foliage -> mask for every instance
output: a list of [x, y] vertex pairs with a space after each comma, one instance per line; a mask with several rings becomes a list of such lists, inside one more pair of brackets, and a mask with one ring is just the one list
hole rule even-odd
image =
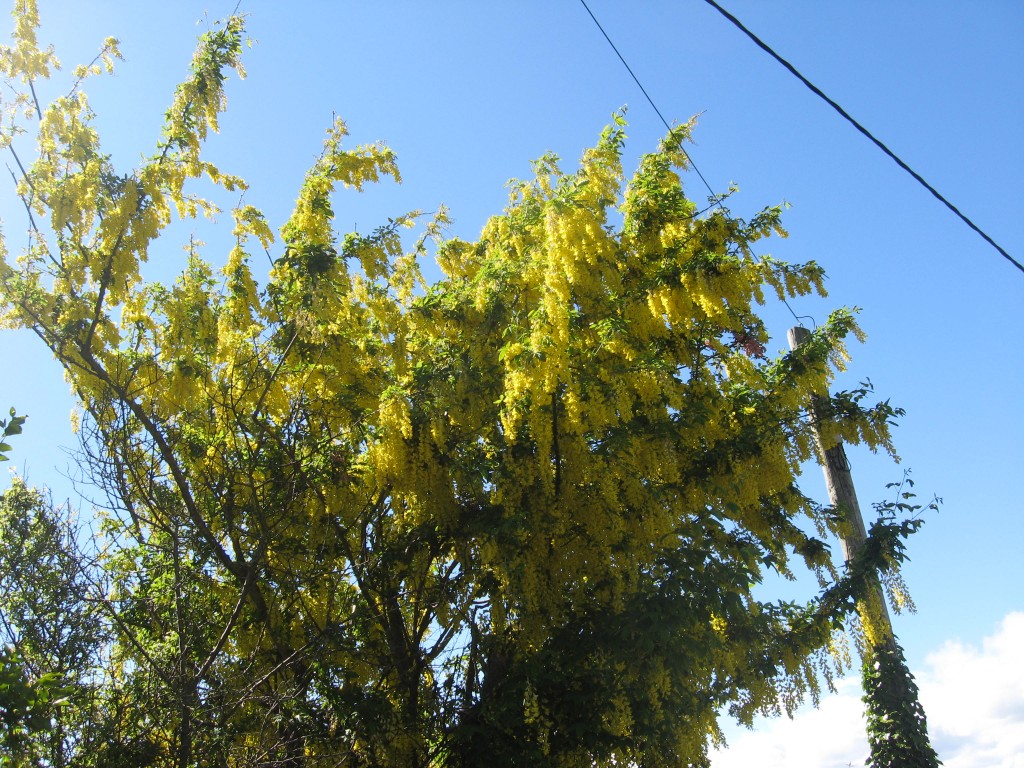
[[3, 431], [0, 434], [0, 461], [8, 461], [7, 453], [12, 449], [6, 440], [13, 435], [21, 434], [23, 425], [27, 417], [21, 416], [17, 416], [14, 408], [11, 408], [9, 419], [0, 419], [0, 427]]
[[66, 509], [54, 508], [44, 493], [28, 488], [20, 478], [15, 478], [11, 487], [0, 495], [0, 635], [12, 651], [10, 664], [19, 666], [26, 688], [31, 689], [34, 728], [21, 736], [17, 754], [27, 760], [31, 757], [51, 766], [69, 765], [71, 755], [85, 748], [91, 733], [89, 722], [95, 718], [96, 687], [102, 676], [101, 654], [109, 639], [101, 613], [102, 576], [92, 559], [81, 552], [79, 545], [80, 533]]
[[[32, 542], [18, 523], [25, 520], [17, 513], [27, 511], [26, 505], [18, 503], [16, 496], [25, 501], [26, 489], [17, 483], [0, 497], [0, 618], [0, 627], [6, 641], [0, 653], [0, 766], [30, 765], [33, 738], [53, 730], [56, 707], [66, 703], [69, 690], [64, 684], [65, 678], [58, 671], [33, 669], [33, 665], [27, 662], [26, 655], [35, 660], [31, 640], [26, 648], [20, 641], [21, 633], [14, 630], [12, 621], [28, 627], [28, 635], [37, 637], [40, 626], [36, 614], [12, 616], [9, 607], [19, 604], [19, 598], [31, 595], [39, 597], [45, 593], [45, 586], [35, 583], [19, 583], [18, 564], [33, 558]], [[5, 438], [21, 433], [26, 417], [18, 417], [12, 407], [9, 420], [1, 420], [0, 460], [7, 460], [5, 452], [10, 450]], [[46, 601], [47, 595], [43, 599], [48, 609], [58, 603]]]
[[[4, 730], [0, 733], [0, 743], [5, 751], [12, 754], [22, 749], [24, 741], [30, 734], [44, 730], [49, 724], [48, 706], [54, 681], [52, 676], [33, 681], [26, 674], [22, 659], [17, 649], [6, 645], [0, 652], [0, 721]], [[21, 433], [25, 417], [18, 417], [12, 407], [9, 420], [0, 420], [4, 432], [0, 436], [0, 461], [8, 460], [6, 452], [12, 450], [5, 440], [10, 436]], [[0, 765], [10, 762], [0, 753]], [[6, 528], [0, 520], [0, 532], [6, 532]], [[4, 563], [0, 559], [0, 574], [4, 571]]]
[[902, 649], [897, 642], [893, 641], [876, 646], [865, 656], [863, 669], [864, 697], [867, 713], [870, 756], [865, 764], [871, 768], [934, 768], [941, 764], [928, 738], [926, 717], [918, 698], [918, 688], [906, 664]]
[[[0, 265], [0, 306], [6, 326], [31, 329], [59, 359], [81, 403], [84, 465], [108, 497], [98, 563], [110, 586], [93, 594], [109, 632], [97, 694], [104, 702], [82, 765], [450, 766], [471, 765], [703, 765], [723, 707], [741, 721], [792, 707], [830, 678], [830, 639], [908, 530], [886, 521], [848, 570], [837, 572], [823, 539], [830, 519], [797, 485], [799, 468], [816, 450], [805, 406], [843, 364], [845, 338], [859, 333], [851, 311], [838, 310], [797, 351], [767, 358], [768, 333], [754, 309], [767, 300], [824, 291], [822, 269], [753, 255], [752, 243], [782, 230], [777, 207], [743, 222], [721, 207], [701, 216], [680, 185], [690, 124], [674, 127], [626, 184], [621, 164], [625, 123], [620, 114], [571, 174], [546, 155], [473, 243], [445, 237], [442, 211], [409, 250], [400, 235], [419, 215], [398, 216], [368, 235], [334, 230], [335, 190], [399, 177], [394, 152], [381, 145], [344, 149], [345, 125], [336, 121], [277, 239], [260, 211], [240, 202], [232, 208], [234, 244], [218, 272], [190, 245], [188, 262], [174, 285], [145, 282], [140, 270], [174, 218], [211, 214], [217, 206], [194, 191], [202, 181], [229, 193], [246, 187], [202, 158], [202, 144], [224, 106], [227, 71], [240, 71], [243, 25], [237, 16], [204, 35], [152, 156], [135, 170], [119, 172], [102, 148], [81, 82], [101, 67], [79, 68], [71, 94], [39, 106], [32, 83], [51, 75], [57, 60], [36, 45], [34, 3], [19, 2], [14, 44], [0, 58], [13, 99], [0, 136], [24, 172], [17, 189], [29, 212], [29, 242], [16, 262]], [[889, 450], [893, 408], [848, 393], [836, 397], [834, 435]], [[815, 572], [825, 586], [807, 605], [762, 600], [752, 592], [766, 570]], [[253, 247], [277, 255], [262, 288], [248, 263]], [[433, 252], [444, 277], [426, 286], [418, 265]], [[34, 161], [22, 164], [19, 141], [34, 133]], [[117, 42], [107, 40], [97, 60], [112, 67]]]
[[52, 706], [59, 701], [57, 697], [61, 692], [54, 675], [49, 675], [33, 680], [26, 676], [22, 657], [14, 648], [7, 647], [0, 651], [0, 723], [2, 727], [0, 734], [0, 765], [9, 766], [29, 765], [22, 757], [27, 750], [27, 743], [32, 735], [48, 730], [51, 726]]
[[[876, 641], [868, 643], [863, 654], [862, 675], [870, 755], [866, 763], [869, 768], [934, 768], [941, 764], [929, 740], [925, 712], [919, 701], [918, 688], [904, 658], [903, 650], [889, 628], [888, 634], [865, 631], [866, 637], [879, 636]], [[877, 535], [887, 526], [891, 535], [900, 529], [887, 548], [888, 555], [879, 575], [892, 604], [898, 609], [909, 601], [898, 573], [899, 566], [907, 556], [902, 540], [921, 525], [920, 513], [922, 509], [936, 511], [941, 500], [936, 498], [926, 505], [916, 503], [912, 480], [906, 474], [902, 482], [888, 485], [896, 494], [896, 499], [875, 504], [878, 519], [872, 528], [872, 546], [887, 534]]]

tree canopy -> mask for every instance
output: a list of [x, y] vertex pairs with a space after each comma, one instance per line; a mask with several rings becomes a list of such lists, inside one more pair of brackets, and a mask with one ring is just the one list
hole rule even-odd
[[[800, 467], [817, 452], [806, 404], [843, 365], [846, 338], [859, 333], [852, 312], [838, 308], [799, 349], [771, 358], [759, 304], [824, 290], [822, 268], [755, 255], [751, 244], [782, 231], [778, 207], [743, 221], [720, 205], [701, 211], [682, 188], [691, 123], [674, 126], [627, 180], [622, 167], [625, 120], [618, 114], [571, 173], [545, 155], [473, 243], [445, 235], [446, 213], [398, 215], [367, 235], [336, 228], [337, 191], [400, 176], [393, 151], [379, 144], [347, 148], [345, 123], [336, 122], [300, 188], [292, 215], [276, 233], [260, 211], [242, 202], [230, 206], [234, 246], [213, 265], [194, 243], [174, 284], [145, 281], [141, 267], [167, 244], [171, 220], [216, 214], [214, 201], [244, 191], [246, 182], [203, 159], [203, 143], [225, 106], [228, 74], [242, 71], [243, 21], [235, 16], [204, 34], [150, 157], [135, 169], [118, 169], [103, 150], [84, 85], [119, 58], [117, 40], [107, 40], [93, 64], [75, 69], [67, 94], [41, 105], [34, 84], [57, 74], [55, 53], [38, 45], [35, 2], [18, 0], [13, 44], [0, 51], [6, 90], [0, 144], [16, 158], [29, 235], [16, 260], [0, 245], [0, 305], [6, 327], [30, 329], [55, 354], [79, 400], [83, 466], [106, 495], [95, 540], [64, 535], [61, 551], [77, 563], [65, 599], [96, 607], [65, 630], [88, 645], [89, 676], [69, 681], [89, 691], [90, 721], [73, 718], [74, 697], [52, 717], [79, 729], [56, 750], [39, 744], [14, 765], [248, 766], [703, 765], [723, 712], [743, 722], [814, 696], [835, 667], [833, 641], [876, 569], [896, 569], [909, 528], [894, 519], [877, 524], [856, 563], [835, 565], [825, 538], [835, 518], [799, 488]], [[831, 435], [891, 451], [889, 428], [898, 410], [858, 389], [831, 398]], [[805, 605], [769, 599], [755, 587], [768, 571], [816, 574], [822, 591]], [[5, 503], [52, 519], [47, 500], [18, 487]], [[61, 661], [38, 650], [38, 668], [61, 672]], [[443, 277], [428, 284], [420, 266], [432, 257]], [[267, 252], [270, 274], [257, 276], [250, 257]], [[25, 624], [11, 634], [29, 650]]]

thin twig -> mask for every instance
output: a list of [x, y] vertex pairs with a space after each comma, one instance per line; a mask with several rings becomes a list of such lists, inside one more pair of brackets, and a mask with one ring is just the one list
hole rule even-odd
[[34, 82], [30, 79], [28, 83], [30, 90], [34, 103], [38, 118], [41, 122], [42, 118], [42, 113], [40, 105], [34, 86]]
[[[40, 234], [40, 231], [34, 219], [34, 216], [30, 205], [23, 195], [19, 195], [19, 199], [22, 201], [27, 213], [29, 220], [31, 229], [35, 234]], [[8, 164], [7, 168], [16, 186], [18, 183], [18, 179]]]

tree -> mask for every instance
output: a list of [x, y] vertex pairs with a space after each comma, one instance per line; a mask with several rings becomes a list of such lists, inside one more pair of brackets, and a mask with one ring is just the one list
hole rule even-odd
[[[29, 239], [18, 263], [0, 266], [0, 300], [6, 325], [31, 329], [60, 361], [81, 402], [85, 465], [109, 497], [104, 566], [116, 586], [107, 603], [112, 628], [107, 749], [89, 756], [98, 765], [452, 766], [471, 765], [703, 765], [723, 707], [741, 721], [790, 708], [829, 679], [831, 637], [908, 531], [896, 521], [882, 521], [858, 560], [840, 572], [822, 538], [831, 521], [798, 486], [799, 465], [815, 454], [805, 403], [843, 365], [845, 339], [858, 331], [851, 311], [837, 310], [799, 350], [768, 359], [768, 333], [754, 309], [767, 299], [823, 292], [821, 267], [754, 256], [751, 243], [782, 230], [777, 207], [743, 222], [721, 205], [701, 212], [680, 186], [690, 124], [675, 126], [625, 185], [621, 162], [625, 121], [619, 114], [570, 174], [550, 154], [535, 162], [535, 179], [513, 185], [508, 207], [471, 243], [445, 236], [442, 210], [408, 249], [401, 236], [421, 215], [396, 216], [369, 235], [334, 230], [335, 189], [400, 177], [393, 152], [381, 144], [345, 149], [346, 125], [336, 121], [278, 239], [258, 209], [233, 205], [234, 244], [218, 274], [194, 245], [176, 284], [145, 283], [139, 271], [172, 219], [211, 213], [216, 206], [196, 192], [203, 177], [223, 195], [246, 188], [202, 158], [202, 144], [224, 107], [227, 73], [241, 68], [242, 20], [235, 16], [203, 36], [153, 155], [137, 169], [119, 172], [102, 150], [82, 83], [118, 58], [116, 41], [107, 40], [93, 65], [78, 69], [71, 93], [42, 108], [33, 85], [57, 65], [37, 43], [35, 3], [17, 5], [15, 43], [0, 56], [7, 83], [16, 94], [2, 136], [23, 172], [17, 187], [29, 213]], [[835, 395], [842, 414], [831, 427], [846, 440], [890, 450], [891, 405], [866, 403], [862, 393]], [[751, 591], [766, 570], [817, 573], [823, 591], [806, 605], [762, 600]], [[261, 288], [248, 261], [254, 247], [270, 254], [274, 265]], [[432, 254], [445, 276], [427, 286], [418, 265]], [[36, 135], [33, 163], [21, 161], [22, 132]]]
[[[46, 729], [50, 722], [51, 705], [59, 692], [57, 676], [47, 674], [33, 678], [26, 669], [22, 655], [17, 648], [7, 643], [0, 651], [0, 721], [4, 729], [0, 733], [0, 746], [6, 751], [21, 752], [33, 734]], [[11, 436], [21, 433], [25, 417], [19, 417], [12, 407], [9, 419], [0, 419], [0, 461], [8, 460], [7, 454], [11, 449], [6, 440]], [[0, 510], [0, 533], [5, 538], [8, 529], [4, 505]], [[5, 560], [0, 556], [0, 574], [7, 572]], [[0, 611], [0, 618], [5, 628], [10, 626], [5, 615]], [[1, 765], [7, 765], [10, 761], [0, 752]], [[20, 761], [11, 764], [21, 765]]]
[[[67, 765], [64, 722], [57, 709], [68, 704], [71, 694], [85, 691], [74, 684], [88, 674], [86, 662], [99, 645], [99, 636], [92, 632], [92, 611], [83, 605], [80, 563], [70, 553], [74, 548], [67, 534], [71, 530], [45, 502], [41, 493], [27, 489], [18, 477], [11, 488], [0, 494], [0, 637], [4, 644], [0, 651], [0, 766], [38, 766], [40, 758], [59, 768]], [[0, 420], [0, 461], [8, 461], [6, 438], [21, 433], [26, 417], [17, 415], [12, 407], [9, 419]]]
[[75, 526], [73, 517], [53, 506], [43, 493], [29, 488], [17, 477], [11, 487], [0, 496], [0, 635], [9, 650], [12, 671], [22, 679], [30, 694], [19, 695], [33, 713], [22, 726], [9, 728], [7, 746], [27, 765], [66, 766], [72, 764], [72, 756], [89, 748], [105, 671], [101, 656], [110, 638], [101, 611], [100, 571], [95, 557], [89, 558], [80, 549], [81, 531]]
[[[34, 732], [44, 729], [48, 723], [48, 708], [53, 680], [49, 678], [32, 681], [27, 675], [21, 657], [16, 648], [6, 645], [0, 652], [0, 721], [3, 725], [3, 731], [0, 735], [0, 744], [7, 750], [20, 749], [25, 740]], [[17, 417], [15, 409], [11, 407], [9, 419], [0, 419], [0, 461], [7, 461], [11, 446], [5, 441], [11, 436], [21, 433], [25, 417]], [[0, 532], [4, 532], [4, 528], [0, 527]]]

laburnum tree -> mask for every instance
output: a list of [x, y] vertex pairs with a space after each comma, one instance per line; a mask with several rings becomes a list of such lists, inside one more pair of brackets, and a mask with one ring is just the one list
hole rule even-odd
[[[854, 564], [835, 566], [824, 539], [832, 519], [797, 484], [801, 464], [816, 454], [806, 403], [827, 387], [857, 329], [851, 312], [839, 309], [797, 350], [770, 359], [758, 304], [823, 290], [821, 267], [755, 256], [751, 244], [781, 229], [778, 208], [741, 221], [720, 206], [701, 213], [680, 185], [690, 124], [675, 126], [626, 182], [621, 165], [625, 123], [619, 115], [571, 173], [547, 155], [473, 243], [446, 236], [441, 212], [408, 245], [401, 235], [419, 214], [397, 216], [367, 236], [335, 229], [336, 190], [399, 177], [395, 155], [381, 144], [345, 149], [346, 126], [337, 121], [300, 189], [293, 213], [276, 235], [260, 211], [241, 203], [231, 209], [234, 245], [215, 268], [193, 247], [176, 283], [145, 282], [139, 270], [153, 252], [165, 250], [171, 220], [212, 213], [216, 206], [195, 191], [210, 182], [222, 197], [246, 185], [203, 159], [202, 146], [224, 107], [227, 75], [242, 68], [243, 20], [234, 16], [204, 35], [151, 157], [134, 170], [117, 170], [101, 146], [82, 83], [118, 58], [117, 42], [108, 39], [94, 63], [76, 70], [72, 89], [44, 107], [34, 86], [58, 69], [53, 52], [38, 45], [36, 4], [18, 0], [13, 44], [0, 52], [6, 107], [0, 140], [20, 171], [16, 189], [27, 209], [28, 243], [16, 259], [3, 252], [0, 291], [5, 326], [33, 331], [58, 359], [81, 405], [82, 466], [110, 499], [97, 518], [103, 534], [88, 546], [102, 572], [90, 594], [106, 640], [88, 684], [102, 702], [73, 759], [82, 766], [700, 766], [726, 715], [748, 723], [755, 714], [787, 710], [830, 678], [833, 639], [878, 570], [898, 567], [906, 525], [879, 523]], [[891, 405], [868, 405], [860, 394], [836, 394], [832, 435], [890, 451]], [[771, 600], [753, 589], [767, 570], [818, 575], [822, 591], [805, 604]], [[266, 250], [274, 267], [258, 280], [249, 254]], [[427, 285], [419, 266], [434, 257], [443, 277]]]

